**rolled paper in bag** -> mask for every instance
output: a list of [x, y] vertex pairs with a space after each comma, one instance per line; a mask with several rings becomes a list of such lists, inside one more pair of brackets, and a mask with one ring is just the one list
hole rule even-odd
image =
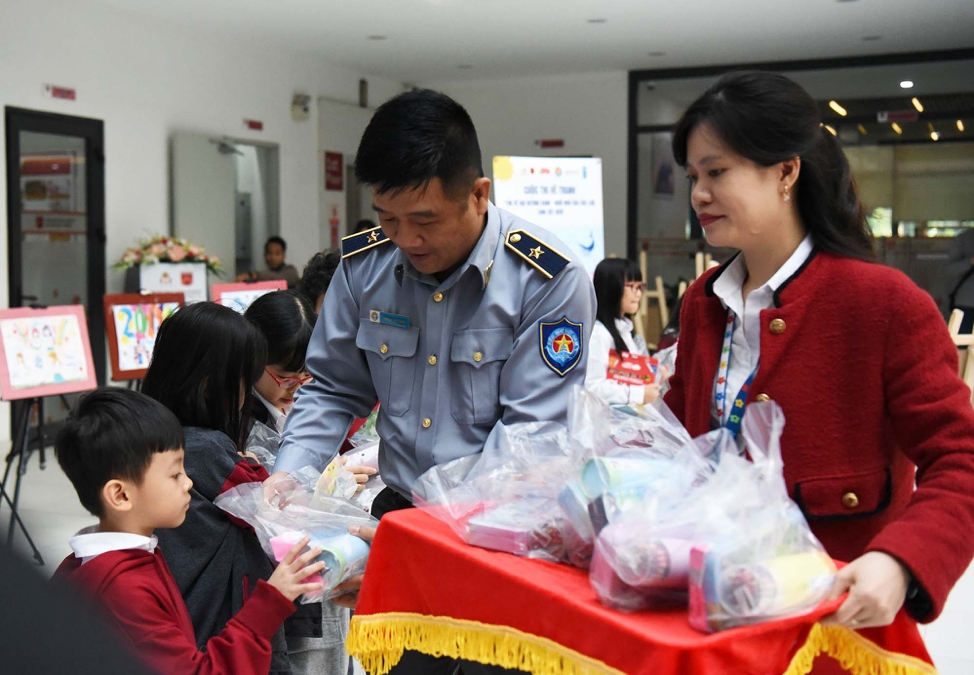
[[277, 562], [282, 561], [292, 547], [305, 536], [310, 536], [309, 547], [323, 549], [316, 561], [325, 562], [325, 568], [318, 579], [309, 578], [308, 583], [319, 581], [324, 583], [326, 596], [340, 583], [364, 571], [370, 549], [369, 545], [360, 538], [337, 529], [330, 529], [325, 531], [305, 533], [297, 531], [285, 533], [270, 539], [270, 544]]
[[785, 614], [817, 603], [831, 588], [835, 573], [834, 564], [828, 556], [819, 552], [805, 552], [773, 558], [750, 564], [729, 566], [723, 570], [720, 576], [720, 601], [728, 613], [734, 616], [773, 616]]
[[652, 477], [661, 471], [660, 462], [638, 457], [596, 457], [587, 461], [582, 470], [582, 485], [587, 498], [593, 499], [604, 491], [619, 487], [625, 484]]

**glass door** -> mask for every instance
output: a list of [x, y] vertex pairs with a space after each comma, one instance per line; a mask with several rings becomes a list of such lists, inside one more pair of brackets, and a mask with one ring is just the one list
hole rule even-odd
[[[80, 305], [85, 307], [96, 372], [100, 384], [105, 382], [105, 328], [101, 301], [105, 291], [105, 238], [103, 125], [101, 121], [6, 107], [5, 111], [7, 170], [9, 307], [29, 306]], [[44, 405], [44, 421], [54, 425], [66, 415], [71, 400], [62, 397]]]

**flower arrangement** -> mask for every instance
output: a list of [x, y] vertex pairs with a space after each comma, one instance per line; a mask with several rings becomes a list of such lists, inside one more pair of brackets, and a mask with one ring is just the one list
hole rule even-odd
[[206, 264], [208, 270], [219, 275], [223, 269], [222, 263], [218, 257], [207, 255], [203, 247], [191, 243], [184, 239], [159, 235], [148, 239], [139, 240], [138, 246], [128, 248], [123, 253], [121, 257], [112, 267], [117, 270], [123, 270], [141, 264], [153, 264], [161, 262], [202, 262]]

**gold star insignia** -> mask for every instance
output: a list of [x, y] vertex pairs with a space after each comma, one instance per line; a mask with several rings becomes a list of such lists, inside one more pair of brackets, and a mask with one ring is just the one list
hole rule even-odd
[[377, 241], [379, 236], [377, 231], [373, 231], [369, 236], [367, 239], [368, 244], [369, 243], [373, 243]]
[[539, 259], [544, 252], [542, 248], [539, 246], [530, 250], [530, 257], [535, 259]]

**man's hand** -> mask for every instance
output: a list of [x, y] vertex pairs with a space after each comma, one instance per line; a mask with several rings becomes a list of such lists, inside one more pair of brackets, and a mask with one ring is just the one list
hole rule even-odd
[[362, 466], [347, 466], [347, 456], [342, 456], [341, 460], [346, 469], [353, 474], [354, 474], [357, 484], [356, 494], [360, 493], [363, 489], [366, 482], [368, 481], [370, 477], [375, 475], [379, 472], [374, 468]]
[[848, 597], [836, 612], [823, 620], [823, 624], [842, 625], [852, 629], [887, 626], [892, 623], [905, 600], [910, 577], [905, 567], [896, 559], [885, 553], [874, 551], [861, 556], [839, 571], [829, 599], [834, 599], [848, 591]]
[[[358, 575], [349, 579], [335, 587], [335, 592], [339, 594], [331, 599], [334, 604], [354, 610], [358, 597], [358, 593], [361, 587], [365, 575]], [[376, 528], [372, 527], [358, 526], [354, 526], [349, 528], [350, 533], [359, 537], [365, 541], [371, 543], [375, 537]]]

